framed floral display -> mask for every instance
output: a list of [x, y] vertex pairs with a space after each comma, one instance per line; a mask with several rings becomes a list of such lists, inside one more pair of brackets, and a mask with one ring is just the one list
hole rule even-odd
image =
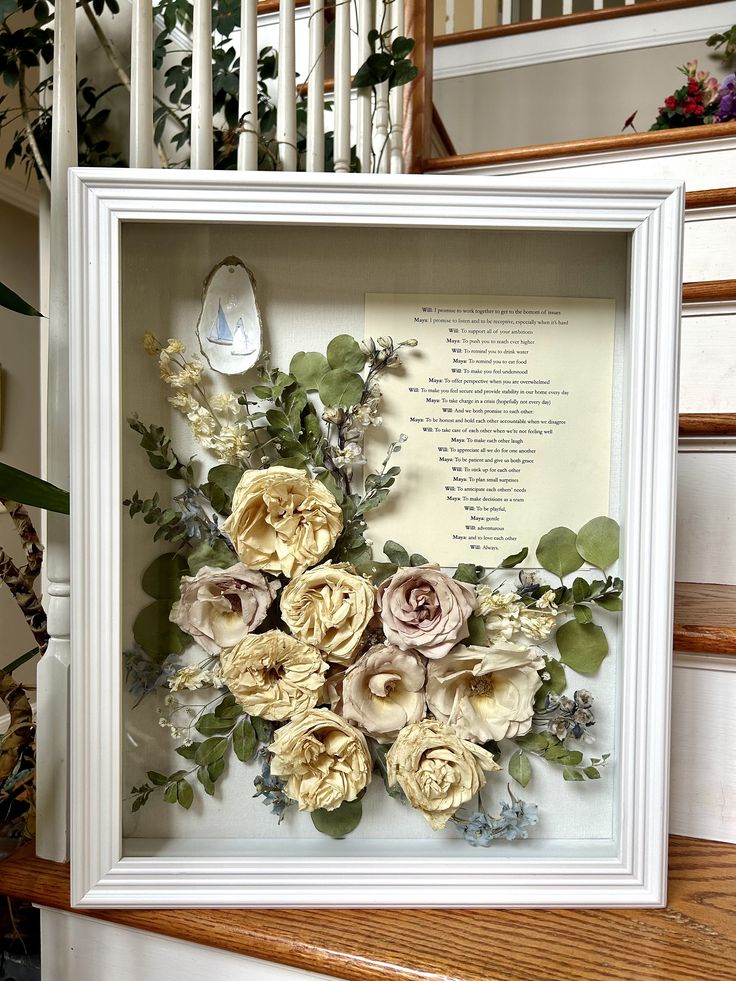
[[72, 882], [78, 906], [379, 905], [658, 905], [665, 901], [669, 700], [682, 190], [679, 185], [523, 184], [503, 179], [335, 177], [79, 170], [71, 176], [73, 532]]

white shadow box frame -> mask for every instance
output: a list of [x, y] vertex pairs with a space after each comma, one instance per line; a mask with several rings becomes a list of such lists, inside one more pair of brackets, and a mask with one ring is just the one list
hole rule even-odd
[[[671, 181], [616, 185], [601, 182], [437, 177], [372, 177], [78, 169], [70, 175], [71, 232], [72, 638], [71, 780], [72, 902], [78, 907], [257, 906], [657, 906], [665, 904], [675, 473], [683, 188]], [[626, 605], [621, 624], [615, 704], [615, 734], [611, 834], [607, 844], [572, 838], [554, 847], [543, 839], [483, 850], [442, 842], [417, 849], [406, 839], [365, 840], [271, 837], [229, 847], [214, 836], [132, 843], [124, 837], [122, 615], [123, 561], [121, 490], [123, 479], [123, 242], [127, 226], [150, 235], [173, 225], [182, 250], [191, 249], [199, 228], [266, 228], [269, 235], [336, 237], [399, 229], [449, 245], [445, 263], [472, 261], [451, 253], [452, 235], [459, 230], [481, 230], [484, 235], [563, 233], [561, 250], [579, 239], [587, 250], [592, 236], [621, 235], [622, 309], [626, 339], [623, 361], [619, 511], [622, 528], [621, 574], [626, 584]], [[330, 305], [330, 268], [324, 270], [324, 308]], [[534, 249], [529, 250], [526, 277], [535, 282]], [[400, 274], [403, 252], [392, 257]], [[575, 263], [574, 249], [562, 262]]]

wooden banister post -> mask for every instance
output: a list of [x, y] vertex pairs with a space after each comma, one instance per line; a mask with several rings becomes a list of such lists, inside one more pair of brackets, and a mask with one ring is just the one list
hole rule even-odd
[[405, 87], [403, 145], [405, 173], [424, 173], [424, 162], [429, 158], [431, 150], [432, 112], [433, 36], [434, 0], [405, 0], [405, 28], [406, 36], [413, 38], [416, 44], [413, 54], [413, 62], [419, 70], [417, 78]]

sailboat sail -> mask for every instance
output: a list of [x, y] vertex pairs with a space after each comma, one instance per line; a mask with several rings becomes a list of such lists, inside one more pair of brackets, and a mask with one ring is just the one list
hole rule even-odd
[[218, 345], [233, 345], [233, 335], [222, 308], [221, 301], [219, 301], [217, 316], [213, 321], [207, 337], [208, 341]]
[[233, 344], [231, 352], [231, 356], [245, 356], [253, 353], [255, 349], [249, 346], [246, 332], [242, 317], [239, 317], [233, 332]]

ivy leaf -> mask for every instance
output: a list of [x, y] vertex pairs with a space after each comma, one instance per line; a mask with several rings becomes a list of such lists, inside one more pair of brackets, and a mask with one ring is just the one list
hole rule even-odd
[[508, 768], [509, 775], [518, 783], [523, 787], [527, 786], [531, 779], [532, 775], [531, 765], [527, 755], [523, 751], [519, 750], [512, 755], [509, 761]]
[[570, 529], [563, 526], [552, 529], [540, 539], [536, 552], [537, 559], [543, 568], [561, 578], [579, 569], [583, 564], [583, 559], [578, 552], [576, 546], [577, 535]]
[[401, 59], [405, 58], [414, 50], [415, 42], [413, 39], [403, 36], [399, 36], [393, 40], [391, 48], [393, 54], [396, 59]]
[[392, 563], [398, 567], [408, 567], [410, 564], [410, 557], [408, 551], [399, 544], [390, 540], [384, 544], [384, 553]]
[[171, 654], [179, 654], [189, 642], [189, 637], [176, 625], [169, 621], [170, 604], [157, 601], [143, 608], [139, 613], [134, 621], [132, 630], [135, 641], [149, 654], [153, 657], [162, 659]]
[[294, 376], [301, 387], [308, 392], [313, 392], [318, 390], [320, 380], [330, 366], [324, 355], [316, 352], [301, 352], [294, 354], [289, 367], [289, 373]]
[[233, 734], [233, 749], [238, 759], [242, 762], [248, 762], [254, 755], [258, 744], [258, 740], [255, 729], [249, 719], [243, 718], [237, 725]]
[[580, 530], [577, 536], [576, 546], [579, 553], [588, 563], [602, 569], [606, 569], [615, 563], [619, 556], [619, 549], [620, 529], [618, 523], [609, 517], [601, 516], [593, 519], [585, 524]]
[[342, 803], [338, 808], [331, 810], [318, 809], [311, 813], [312, 822], [317, 830], [324, 834], [334, 838], [342, 838], [354, 831], [360, 823], [362, 816], [362, 804], [360, 800]]
[[156, 599], [173, 601], [179, 599], [181, 578], [188, 572], [187, 562], [181, 555], [172, 552], [158, 556], [148, 567], [143, 574], [141, 584], [144, 591], [151, 597]]
[[520, 551], [509, 556], [502, 560], [499, 567], [506, 569], [515, 567], [527, 557], [529, 550], [526, 546]]
[[344, 368], [329, 369], [322, 377], [319, 384], [319, 397], [326, 407], [342, 406], [348, 407], [359, 403], [363, 393], [363, 379], [356, 373]]
[[331, 369], [345, 369], [350, 372], [361, 372], [365, 365], [366, 357], [355, 338], [346, 334], [335, 336], [327, 346], [327, 361]]
[[595, 673], [608, 653], [609, 648], [605, 634], [602, 628], [592, 623], [581, 624], [576, 620], [571, 620], [558, 628], [555, 637], [561, 660], [575, 671], [584, 675], [590, 675]]

